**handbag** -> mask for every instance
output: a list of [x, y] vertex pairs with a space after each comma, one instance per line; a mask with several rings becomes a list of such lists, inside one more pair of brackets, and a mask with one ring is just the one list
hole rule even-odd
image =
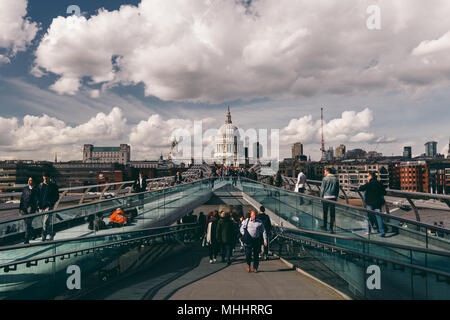
[[294, 192], [298, 192], [299, 191], [299, 187], [297, 183], [294, 190]]
[[245, 245], [250, 246], [252, 245], [254, 240], [249, 233], [247, 229], [248, 228], [248, 224], [250, 220], [250, 218], [248, 218], [247, 224], [245, 228], [244, 229], [244, 234], [242, 238], [242, 241]]

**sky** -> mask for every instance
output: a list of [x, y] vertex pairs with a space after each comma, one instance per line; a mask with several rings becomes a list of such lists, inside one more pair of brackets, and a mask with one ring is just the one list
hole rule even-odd
[[[450, 134], [450, 54], [450, 1], [438, 0], [429, 3], [419, 0], [355, 0], [341, 1], [279, 0], [135, 0], [131, 1], [0, 0], [0, 160], [11, 159], [53, 160], [56, 153], [59, 161], [80, 160], [82, 147], [86, 143], [102, 146], [117, 146], [121, 143], [131, 144], [132, 160], [155, 159], [162, 153], [166, 158], [175, 129], [194, 131], [194, 121], [203, 121], [203, 130], [218, 128], [224, 123], [226, 108], [230, 106], [233, 123], [243, 130], [260, 129], [279, 130], [280, 158], [289, 157], [291, 145], [296, 142], [304, 143], [304, 152], [314, 160], [320, 159], [320, 108], [324, 107], [324, 133], [326, 149], [343, 144], [349, 149], [358, 148], [390, 155], [401, 155], [404, 146], [412, 146], [413, 155], [423, 154], [426, 141], [438, 141], [438, 152], [447, 154]], [[79, 14], [69, 9], [73, 4], [80, 9]]]

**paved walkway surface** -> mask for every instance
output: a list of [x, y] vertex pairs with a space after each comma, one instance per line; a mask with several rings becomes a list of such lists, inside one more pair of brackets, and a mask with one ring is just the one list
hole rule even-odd
[[171, 299], [176, 300], [303, 300], [343, 300], [342, 296], [322, 284], [291, 269], [278, 259], [260, 262], [260, 273], [247, 273], [244, 258], [239, 250], [234, 257], [232, 265], [228, 266], [224, 263], [218, 262], [210, 265], [207, 249], [195, 246], [181, 253], [176, 257], [170, 258], [155, 266], [92, 293], [83, 299], [93, 299], [136, 300], [146, 299], [161, 300]]

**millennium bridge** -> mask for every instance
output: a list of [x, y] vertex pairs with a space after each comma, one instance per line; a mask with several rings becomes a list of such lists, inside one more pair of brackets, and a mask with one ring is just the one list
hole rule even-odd
[[[200, 178], [188, 172], [184, 184], [172, 185], [173, 177], [149, 180], [147, 192], [131, 193], [131, 182], [62, 189], [59, 202], [51, 214], [52, 227], [56, 234], [53, 240], [42, 242], [39, 238], [24, 245], [23, 217], [11, 213], [17, 211], [14, 205], [0, 207], [0, 213], [9, 212], [0, 219], [0, 299], [180, 299], [187, 300], [248, 299], [263, 300], [286, 299], [450, 299], [450, 230], [421, 222], [419, 209], [414, 204], [414, 200], [432, 198], [448, 206], [450, 197], [388, 190], [388, 196], [406, 199], [411, 202], [417, 219], [407, 219], [390, 214], [371, 211], [351, 204], [351, 191], [342, 189], [336, 206], [335, 233], [321, 230], [323, 202], [332, 202], [316, 196], [321, 184], [316, 181], [308, 181], [308, 190], [303, 194], [292, 192], [293, 180], [284, 176], [282, 188], [241, 177], [235, 181], [229, 178]], [[274, 226], [270, 241], [270, 259], [260, 263], [260, 272], [248, 274], [245, 270], [245, 259], [242, 252], [236, 248], [231, 266], [219, 262], [210, 264], [208, 253], [199, 240], [202, 231], [197, 223], [178, 224], [180, 219], [190, 213], [220, 205], [258, 209], [263, 204]], [[101, 217], [105, 222], [117, 207], [136, 209], [137, 215], [131, 224], [118, 228], [91, 230], [87, 227], [94, 217]], [[380, 216], [387, 228], [386, 237], [364, 233], [367, 213]], [[39, 234], [44, 212], [26, 216], [33, 219], [33, 226]], [[1, 197], [17, 197], [16, 192]], [[79, 281], [74, 278], [78, 273]]]

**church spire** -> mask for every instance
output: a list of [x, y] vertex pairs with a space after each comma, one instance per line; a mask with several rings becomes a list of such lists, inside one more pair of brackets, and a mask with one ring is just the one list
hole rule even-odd
[[228, 105], [228, 109], [227, 111], [225, 124], [230, 124], [232, 123], [231, 119], [231, 115], [229, 106]]

